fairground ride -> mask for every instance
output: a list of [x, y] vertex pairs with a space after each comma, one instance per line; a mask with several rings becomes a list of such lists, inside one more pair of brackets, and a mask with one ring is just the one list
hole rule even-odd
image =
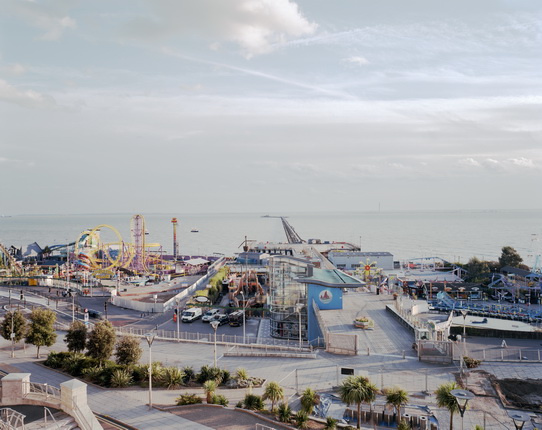
[[162, 254], [162, 246], [158, 243], [147, 243], [145, 239], [147, 233], [143, 215], [134, 215], [131, 220], [130, 228], [132, 239], [131, 243], [124, 241], [119, 231], [110, 225], [102, 224], [83, 232], [76, 242], [75, 251], [76, 263], [80, 269], [89, 271], [96, 275], [112, 275], [118, 270], [134, 274], [141, 275], [158, 272], [162, 273], [172, 269], [167, 265], [163, 263]]
[[17, 262], [5, 247], [0, 243], [0, 273], [9, 276], [19, 276], [23, 274], [23, 270], [21, 265]]

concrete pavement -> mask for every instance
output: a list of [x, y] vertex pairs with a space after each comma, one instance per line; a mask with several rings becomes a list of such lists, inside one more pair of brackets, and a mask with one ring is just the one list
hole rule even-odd
[[[443, 367], [419, 362], [410, 351], [403, 357], [402, 351], [412, 343], [412, 335], [387, 315], [384, 308], [390, 298], [355, 292], [348, 301], [351, 305], [342, 316], [343, 320], [331, 325], [336, 330], [351, 330], [352, 315], [356, 313], [366, 313], [374, 319], [377, 327], [372, 331], [363, 331], [364, 341], [369, 345], [369, 356], [363, 347], [358, 356], [339, 356], [320, 351], [315, 359], [307, 359], [251, 357], [224, 357], [225, 346], [218, 345], [218, 365], [234, 373], [239, 366], [247, 369], [250, 375], [277, 381], [285, 388], [286, 394], [295, 407], [296, 392], [300, 392], [309, 387], [319, 390], [328, 390], [339, 383], [343, 377], [340, 373], [341, 368], [353, 368], [357, 374], [365, 374], [380, 388], [397, 385], [409, 391], [412, 405], [427, 405], [436, 415], [440, 423], [440, 428], [447, 428], [449, 412], [437, 408], [433, 391], [442, 383], [454, 380], [458, 369], [454, 366]], [[200, 429], [205, 427], [182, 419], [166, 412], [147, 411], [148, 393], [146, 389], [134, 388], [119, 390], [108, 390], [88, 385], [89, 403], [93, 410], [110, 416], [142, 429], [176, 425], [189, 429]], [[197, 372], [203, 364], [213, 364], [213, 346], [204, 344], [180, 343], [155, 340], [152, 351], [154, 361], [160, 361], [166, 366], [192, 366]], [[464, 420], [465, 428], [470, 429], [476, 424], [483, 425], [485, 412], [486, 429], [513, 429], [513, 424], [498, 399], [484, 394], [472, 400], [472, 409], [466, 412]], [[33, 382], [47, 382], [56, 386], [70, 378], [36, 364], [34, 359], [35, 347], [27, 346], [26, 351], [17, 350], [17, 358], [9, 359], [10, 343], [0, 339], [0, 362], [31, 373]], [[485, 363], [480, 367], [500, 378], [509, 377], [528, 377], [542, 379], [542, 365], [534, 363]], [[153, 404], [172, 405], [178, 395], [187, 391], [204, 395], [201, 388], [168, 391], [161, 389], [153, 390]], [[224, 390], [219, 392], [229, 397], [231, 407], [246, 394], [245, 390]], [[472, 346], [495, 343], [495, 339], [468, 338], [468, 344]], [[471, 375], [468, 388], [476, 393], [483, 382]], [[147, 363], [148, 345], [142, 340], [143, 356], [140, 362]], [[64, 351], [65, 347], [60, 336], [58, 341], [51, 349]], [[460, 418], [456, 414], [455, 421], [459, 427]], [[262, 388], [253, 390], [257, 394], [262, 393]], [[529, 430], [533, 428], [530, 424], [523, 428]], [[518, 341], [523, 345], [528, 341]]]

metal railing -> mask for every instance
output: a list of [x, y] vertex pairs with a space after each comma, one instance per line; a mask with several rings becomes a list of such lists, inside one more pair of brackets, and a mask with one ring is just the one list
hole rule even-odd
[[26, 416], [10, 408], [2, 408], [0, 411], [0, 430], [24, 430], [25, 428], [24, 420]]
[[[232, 345], [249, 346], [253, 348], [282, 350], [299, 351], [299, 340], [266, 339], [267, 343], [263, 343], [259, 342], [258, 337], [248, 335], [244, 337], [241, 335], [235, 335], [217, 334], [216, 338], [217, 344]], [[155, 330], [157, 339], [181, 342], [189, 342], [214, 344], [214, 333], [203, 333], [181, 332], [177, 335], [177, 331], [163, 330]], [[150, 330], [128, 326], [126, 327], [115, 327], [116, 333], [120, 335], [132, 335], [142, 337]], [[303, 342], [302, 346], [304, 350], [313, 348], [307, 342]]]
[[60, 400], [61, 396], [60, 389], [53, 386], [46, 384], [48, 383], [43, 384], [31, 382], [23, 382], [23, 386], [25, 394], [23, 397], [27, 397], [31, 395], [37, 396], [46, 400], [53, 399]]
[[255, 430], [277, 430], [273, 427], [272, 427], [257, 423], [255, 426]]
[[505, 346], [475, 350], [469, 350], [468, 341], [465, 346], [466, 350], [454, 348], [454, 360], [459, 360], [462, 355], [484, 362], [542, 362], [542, 350], [538, 349], [509, 348]]
[[47, 424], [47, 413], [50, 416], [57, 429], [60, 429], [60, 425], [57, 422], [50, 410], [46, 407], [44, 407], [44, 423]]

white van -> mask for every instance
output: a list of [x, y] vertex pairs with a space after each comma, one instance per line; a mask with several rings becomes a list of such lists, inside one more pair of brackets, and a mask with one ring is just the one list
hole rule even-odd
[[205, 313], [202, 318], [202, 322], [211, 322], [214, 318], [215, 315], [219, 313], [219, 309], [211, 309], [206, 312]]
[[201, 308], [193, 307], [182, 312], [181, 319], [182, 323], [189, 323], [194, 321], [198, 319], [202, 316], [202, 312]]

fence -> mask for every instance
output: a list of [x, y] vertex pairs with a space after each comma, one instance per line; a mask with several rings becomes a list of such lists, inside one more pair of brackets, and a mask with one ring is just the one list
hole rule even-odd
[[[276, 351], [300, 351], [299, 345], [299, 341], [295, 341], [269, 338], [264, 339], [266, 343], [262, 343], [260, 339], [256, 336], [250, 336], [217, 334], [216, 337], [217, 344], [237, 346], [245, 346], [255, 349], [264, 349]], [[204, 333], [180, 332], [160, 329], [153, 331], [158, 339], [182, 342], [205, 343], [214, 344], [214, 333]], [[142, 337], [150, 330], [136, 327], [127, 326], [125, 327], [115, 327], [116, 333], [120, 335], [133, 335]], [[302, 345], [302, 350], [306, 353], [308, 344], [305, 341]], [[308, 349], [312, 350], [310, 345]]]
[[467, 342], [463, 348], [454, 348], [454, 360], [458, 360], [463, 356], [467, 356], [471, 358], [487, 362], [530, 362], [534, 363], [542, 361], [542, 350], [538, 349], [509, 348], [505, 346], [480, 349], [476, 350], [470, 349]]
[[314, 300], [312, 304], [316, 319], [321, 331], [324, 335], [324, 345], [327, 352], [345, 355], [357, 355], [358, 351], [358, 336], [351, 334], [342, 334], [330, 332], [325, 325], [325, 321], [322, 316], [319, 307]]
[[410, 395], [433, 392], [444, 383], [455, 381], [454, 373], [459, 369], [454, 366], [449, 367], [423, 368], [412, 370], [398, 370], [394, 368], [378, 367], [368, 368], [355, 367], [343, 368], [339, 366], [325, 366], [321, 367], [298, 368], [282, 379], [281, 384], [292, 393], [300, 393], [308, 388], [320, 391], [326, 391], [338, 386], [348, 374], [353, 374], [365, 376], [380, 389], [387, 387], [398, 386], [408, 391]]

